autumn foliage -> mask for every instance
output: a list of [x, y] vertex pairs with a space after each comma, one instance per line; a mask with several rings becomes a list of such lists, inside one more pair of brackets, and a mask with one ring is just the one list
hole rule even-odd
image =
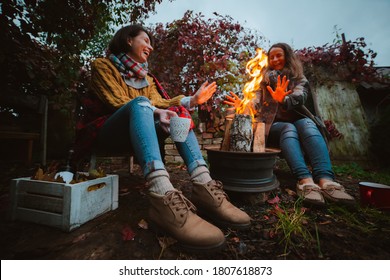
[[[48, 95], [51, 107], [56, 107], [70, 114], [76, 98], [88, 87], [88, 66], [91, 59], [105, 54], [105, 49], [110, 39], [118, 27], [135, 22], [142, 23], [162, 0], [113, 0], [77, 0], [73, 1], [61, 0], [8, 0], [1, 3], [0, 32], [0, 61], [3, 73], [0, 77], [1, 97], [17, 95]], [[157, 77], [172, 97], [180, 94], [192, 95], [205, 80], [217, 81], [218, 91], [211, 100], [199, 108], [199, 117], [209, 121], [224, 111], [226, 105], [222, 105], [223, 98], [229, 91], [240, 92], [249, 78], [245, 71], [245, 65], [255, 54], [257, 47], [265, 48], [268, 43], [259, 31], [246, 28], [229, 16], [224, 16], [214, 13], [214, 18], [205, 18], [203, 14], [187, 11], [182, 18], [166, 24], [159, 24], [148, 26], [155, 38], [154, 51], [149, 61], [150, 69]], [[371, 81], [378, 78], [373, 62], [376, 55], [373, 51], [367, 48], [363, 38], [359, 38], [354, 41], [338, 41], [319, 47], [305, 48], [296, 52], [304, 63], [305, 73], [311, 82], [321, 82], [324, 78], [319, 74], [324, 71], [333, 75], [329, 78], [354, 82]], [[0, 114], [5, 109], [0, 106]]]
[[5, 73], [0, 76], [0, 85], [2, 89], [2, 94], [8, 95], [21, 94], [56, 96], [56, 102], [65, 102], [60, 96], [70, 98], [75, 93], [80, 74], [80, 68], [92, 57], [102, 54], [106, 45], [114, 30], [114, 26], [130, 22], [144, 19], [162, 0], [125, 1], [121, 0], [110, 1], [106, 0], [77, 0], [73, 1], [59, 0], [8, 0], [1, 3], [0, 31], [0, 39], [2, 43], [0, 47], [0, 61]]

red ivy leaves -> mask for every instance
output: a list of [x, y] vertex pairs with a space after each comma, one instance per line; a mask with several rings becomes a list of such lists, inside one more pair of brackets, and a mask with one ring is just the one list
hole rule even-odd
[[[212, 81], [217, 81], [219, 88], [224, 85], [237, 83], [238, 76], [245, 74], [245, 64], [250, 58], [255, 50], [252, 44], [257, 37], [250, 32], [247, 32], [240, 24], [233, 22], [232, 18], [227, 16], [221, 16], [215, 13], [216, 18], [212, 19], [205, 19], [201, 13], [195, 14], [191, 11], [187, 11], [182, 18], [164, 26], [160, 24], [155, 27], [153, 31], [155, 39], [154, 53], [150, 59], [151, 70], [157, 75], [160, 80], [170, 83], [165, 85], [171, 96], [176, 96], [182, 94], [188, 95], [192, 94], [196, 91], [203, 81], [207, 80]], [[210, 104], [214, 104], [214, 100], [210, 100]], [[160, 59], [163, 57], [168, 59]]]
[[331, 139], [341, 139], [343, 138], [343, 134], [336, 128], [334, 123], [330, 120], [325, 120], [324, 123], [326, 127], [326, 128], [329, 133], [331, 137]]
[[374, 59], [377, 55], [372, 49], [366, 49], [366, 44], [362, 36], [354, 41], [348, 41], [341, 43], [337, 42], [332, 44], [326, 44], [321, 47], [312, 47], [306, 48], [296, 51], [304, 65], [305, 72], [309, 79], [318, 82], [322, 82], [318, 79], [324, 78], [314, 74], [318, 68], [326, 69], [326, 72], [335, 74], [334, 78], [355, 83], [358, 83], [362, 81], [379, 81], [381, 79], [374, 66]]

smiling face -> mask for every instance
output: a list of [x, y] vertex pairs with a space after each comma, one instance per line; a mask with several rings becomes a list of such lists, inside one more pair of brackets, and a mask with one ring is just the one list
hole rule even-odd
[[275, 70], [281, 70], [284, 68], [285, 64], [285, 54], [283, 49], [279, 47], [273, 47], [269, 52], [269, 57], [268, 55], [269, 60], [269, 64], [272, 69]]
[[130, 38], [128, 41], [129, 46], [130, 44], [131, 49], [128, 54], [132, 59], [139, 63], [145, 63], [153, 49], [151, 45], [150, 39], [148, 35], [143, 31], [141, 31], [136, 37]]

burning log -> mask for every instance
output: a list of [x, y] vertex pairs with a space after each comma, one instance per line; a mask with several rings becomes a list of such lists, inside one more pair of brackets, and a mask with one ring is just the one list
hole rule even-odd
[[230, 147], [230, 131], [233, 119], [226, 119], [225, 122], [225, 127], [224, 138], [222, 143], [221, 150], [225, 151], [229, 151]]
[[256, 122], [254, 130], [253, 148], [253, 152], [265, 152], [265, 123], [261, 122]]
[[[227, 120], [226, 125], [224, 141], [220, 150], [226, 150], [229, 146], [229, 151], [250, 152], [252, 151], [252, 141], [253, 143], [253, 152], [265, 152], [265, 128], [264, 123], [256, 122], [253, 128], [252, 121], [256, 113], [256, 109], [254, 103], [256, 99], [256, 95], [260, 87], [263, 78], [262, 73], [262, 69], [267, 66], [267, 54], [261, 49], [256, 49], [257, 54], [256, 57], [247, 63], [246, 68], [247, 73], [251, 76], [251, 80], [245, 84], [243, 91], [244, 97], [241, 101], [237, 95], [233, 94], [234, 98], [230, 98], [231, 102], [227, 104], [234, 105], [236, 115], [232, 121]], [[239, 104], [235, 102], [239, 100]]]
[[253, 136], [252, 123], [252, 119], [250, 115], [242, 114], [236, 114], [232, 122], [230, 130], [230, 151], [234, 151], [249, 152], [251, 151], [251, 147]]

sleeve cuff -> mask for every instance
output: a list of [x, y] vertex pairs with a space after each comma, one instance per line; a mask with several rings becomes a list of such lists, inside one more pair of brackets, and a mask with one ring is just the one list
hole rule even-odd
[[180, 101], [182, 106], [184, 106], [187, 110], [191, 111], [195, 109], [195, 107], [190, 107], [190, 103], [191, 97], [189, 96], [185, 96], [187, 97], [183, 97]]

